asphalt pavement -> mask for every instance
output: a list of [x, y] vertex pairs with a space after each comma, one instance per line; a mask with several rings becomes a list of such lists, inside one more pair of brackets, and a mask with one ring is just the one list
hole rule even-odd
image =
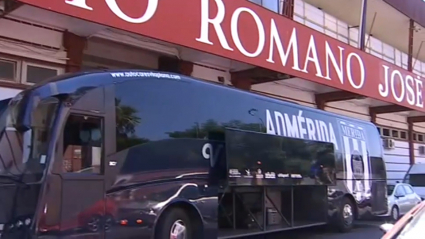
[[379, 226], [383, 222], [375, 221], [370, 222], [360, 222], [351, 232], [347, 233], [340, 233], [334, 232], [325, 227], [319, 227], [313, 228], [303, 229], [281, 233], [273, 235], [269, 235], [266, 239], [357, 239], [361, 238], [374, 239], [380, 239], [384, 234], [379, 230]]
[[376, 239], [380, 239], [383, 234], [379, 229], [379, 227], [374, 225], [368, 226], [370, 225], [362, 225], [360, 226], [356, 226], [351, 232], [347, 233], [339, 233], [331, 232], [327, 230], [313, 230], [304, 232], [300, 232], [294, 235], [290, 236], [286, 236], [282, 238], [299, 239], [357, 239], [361, 238]]

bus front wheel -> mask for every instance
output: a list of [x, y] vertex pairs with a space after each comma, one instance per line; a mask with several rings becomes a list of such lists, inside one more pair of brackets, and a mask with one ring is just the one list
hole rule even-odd
[[186, 212], [186, 211], [180, 208], [171, 208], [169, 211], [165, 212], [165, 215], [161, 215], [162, 219], [158, 222], [157, 227], [155, 239], [193, 239], [193, 231], [192, 224], [190, 218]]

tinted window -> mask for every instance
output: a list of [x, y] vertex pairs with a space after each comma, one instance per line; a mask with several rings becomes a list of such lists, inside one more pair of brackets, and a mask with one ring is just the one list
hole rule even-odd
[[67, 120], [65, 127], [64, 134], [63, 170], [64, 174], [70, 172], [74, 173], [95, 173], [97, 174], [102, 173], [102, 157], [103, 137], [102, 120], [99, 118], [80, 115], [71, 115]]
[[10, 100], [11, 99], [7, 99], [0, 101], [0, 115], [5, 111]]
[[335, 170], [335, 157], [333, 144], [286, 137], [281, 137], [260, 133], [253, 133], [237, 130], [228, 130], [226, 133], [226, 140], [227, 164], [229, 168], [229, 182], [232, 184], [250, 185], [255, 184], [269, 185], [298, 184], [306, 185], [325, 184], [334, 184]]
[[12, 61], [5, 60], [1, 59], [0, 62], [0, 80], [6, 80], [11, 81], [15, 80], [16, 76], [16, 68], [17, 70], [16, 62]]
[[371, 167], [372, 175], [372, 179], [377, 180], [386, 180], [386, 172], [385, 163], [382, 158], [378, 157], [370, 157]]
[[395, 188], [395, 185], [387, 185], [387, 194], [390, 195], [392, 194]]
[[[347, 162], [353, 160], [341, 151], [349, 144], [350, 148], [354, 150], [354, 145], [362, 145], [361, 156], [372, 157], [381, 157], [381, 149], [374, 144], [381, 142], [375, 129], [372, 134], [369, 129], [363, 128], [366, 133], [366, 142], [362, 141], [355, 144], [356, 137], [349, 138], [347, 145], [342, 141], [340, 136], [342, 123], [336, 117], [323, 114], [311, 109], [283, 103], [276, 100], [250, 94], [209, 84], [183, 80], [153, 79], [144, 78], [116, 84], [117, 147], [117, 151], [128, 149], [136, 145], [147, 145], [144, 147], [132, 150], [129, 154], [143, 155], [143, 159], [150, 164], [137, 169], [141, 165], [134, 159], [132, 164], [127, 163], [124, 167], [130, 170], [152, 170], [156, 168], [188, 167], [181, 162], [192, 162], [191, 166], [196, 167], [204, 166], [205, 161], [199, 160], [200, 154], [199, 149], [205, 142], [198, 139], [206, 139], [214, 132], [224, 132], [225, 127], [261, 132], [305, 139], [331, 142], [333, 136], [337, 159], [337, 178], [344, 178], [343, 170]], [[380, 168], [377, 178], [385, 178], [385, 169], [382, 159], [371, 167]], [[353, 124], [359, 126], [364, 126], [356, 122], [346, 122], [345, 126]], [[177, 151], [171, 154], [170, 148]]]
[[42, 67], [30, 65], [28, 65], [27, 68], [27, 76], [26, 81], [29, 83], [38, 83], [46, 79], [48, 79], [58, 75], [58, 71], [57, 69], [53, 69]]
[[[259, 116], [251, 115], [249, 111], [255, 104], [253, 99], [245, 98], [239, 98], [235, 99], [235, 95], [227, 93], [229, 91], [221, 91], [217, 92], [213, 87], [196, 87], [191, 83], [176, 81], [145, 80], [125, 82], [116, 85], [116, 96], [117, 128], [121, 142], [117, 142], [119, 151], [141, 142], [146, 142], [179, 138], [196, 138], [201, 139], [207, 136], [208, 132], [217, 131], [223, 131], [224, 126], [260, 131], [262, 121]], [[224, 107], [233, 101], [239, 102], [238, 107]], [[140, 142], [128, 142], [136, 139]]]
[[[155, 170], [165, 168], [196, 168], [208, 166], [208, 162], [202, 158], [202, 148], [206, 141], [198, 139], [205, 139], [213, 132], [224, 132], [224, 127], [229, 127], [257, 131], [266, 130], [262, 125], [263, 120], [257, 115], [249, 111], [255, 106], [255, 98], [234, 98], [239, 94], [229, 94], [230, 91], [217, 91], [215, 87], [206, 87], [210, 85], [199, 84], [189, 83], [182, 81], [150, 79], [123, 82], [116, 85], [117, 152], [132, 147], [128, 154], [128, 159], [122, 169], [127, 173], [136, 171]], [[238, 102], [237, 107], [225, 107], [231, 102]], [[150, 164], [140, 164], [141, 159]], [[144, 147], [134, 147], [136, 145]]]
[[408, 179], [408, 183], [414, 187], [425, 187], [425, 174], [410, 174]]

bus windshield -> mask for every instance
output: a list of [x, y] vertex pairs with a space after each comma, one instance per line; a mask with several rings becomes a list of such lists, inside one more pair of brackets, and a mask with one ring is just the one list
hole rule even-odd
[[0, 184], [9, 183], [18, 180], [25, 182], [37, 182], [42, 178], [46, 163], [48, 144], [51, 132], [52, 124], [55, 117], [58, 106], [58, 99], [53, 97], [41, 100], [31, 112], [31, 124], [26, 127], [17, 127], [18, 115], [22, 107], [27, 107], [22, 101], [22, 97], [17, 97], [13, 99], [5, 106], [0, 104]]

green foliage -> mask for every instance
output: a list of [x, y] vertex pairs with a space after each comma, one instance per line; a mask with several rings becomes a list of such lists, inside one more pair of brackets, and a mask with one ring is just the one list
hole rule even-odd
[[124, 149], [129, 148], [133, 146], [149, 142], [149, 140], [144, 138], [138, 138], [135, 134], [135, 130], [137, 126], [141, 123], [141, 119], [138, 115], [138, 113], [136, 109], [130, 106], [122, 105], [120, 99], [115, 99], [116, 114], [117, 146], [117, 151]]

